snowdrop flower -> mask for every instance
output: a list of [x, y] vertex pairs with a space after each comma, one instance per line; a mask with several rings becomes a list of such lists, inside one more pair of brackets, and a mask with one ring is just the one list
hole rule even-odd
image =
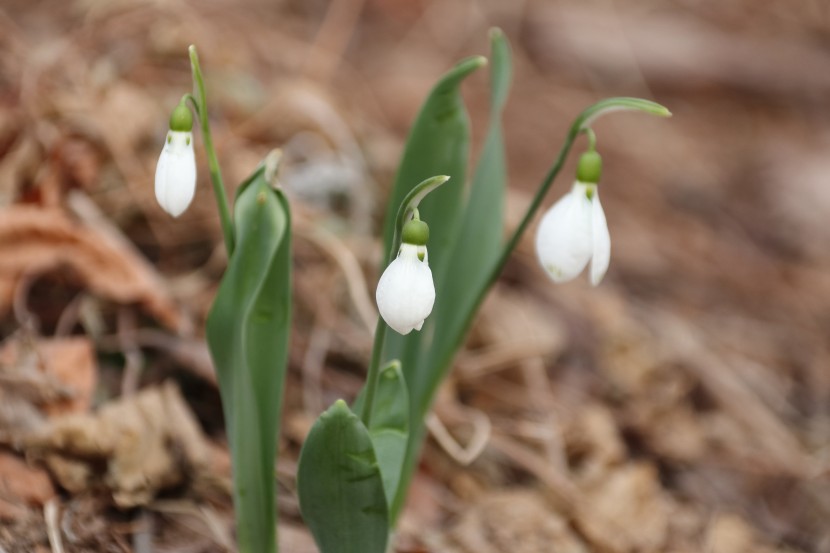
[[610, 238], [605, 215], [599, 199], [597, 184], [601, 171], [601, 157], [594, 151], [589, 151], [580, 158], [576, 180], [570, 192], [558, 201], [543, 217], [536, 236], [536, 251], [541, 264], [550, 277], [557, 283], [569, 281], [579, 275], [590, 262], [590, 282], [595, 286], [602, 280], [608, 268], [610, 259]]
[[390, 263], [380, 278], [376, 292], [376, 299], [381, 316], [388, 325], [398, 333], [405, 335], [414, 330], [421, 330], [424, 322], [431, 312], [435, 301], [435, 289], [428, 261], [426, 246], [429, 232], [426, 224], [416, 218], [405, 224], [402, 233], [402, 241], [397, 258]]
[[196, 169], [192, 132], [192, 114], [185, 104], [181, 103], [174, 110], [170, 120], [170, 126], [163, 149], [158, 161], [155, 177], [155, 192], [158, 203], [168, 213], [174, 217], [181, 215], [190, 204], [194, 196], [196, 183]]

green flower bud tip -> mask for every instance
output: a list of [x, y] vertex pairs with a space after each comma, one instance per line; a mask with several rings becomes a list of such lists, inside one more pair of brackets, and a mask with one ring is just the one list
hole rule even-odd
[[418, 219], [412, 219], [403, 226], [402, 233], [402, 242], [408, 244], [423, 246], [427, 244], [429, 237], [429, 228], [426, 223]]
[[598, 183], [602, 172], [602, 160], [600, 155], [595, 151], [589, 151], [582, 154], [578, 162], [576, 174], [576, 180], [581, 182], [594, 184]]
[[169, 125], [170, 130], [181, 132], [188, 132], [192, 131], [193, 123], [193, 118], [192, 113], [185, 103], [180, 103], [173, 111], [170, 118]]

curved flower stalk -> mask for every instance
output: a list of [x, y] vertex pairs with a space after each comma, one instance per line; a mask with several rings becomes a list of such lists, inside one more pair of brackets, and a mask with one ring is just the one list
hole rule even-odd
[[158, 203], [169, 214], [174, 217], [180, 216], [189, 206], [195, 194], [196, 180], [196, 169], [192, 131], [193, 119], [190, 111], [183, 101], [174, 110], [171, 116], [169, 129], [166, 140], [158, 161], [155, 176], [155, 192]]
[[431, 312], [435, 301], [435, 289], [431, 271], [429, 267], [426, 245], [429, 232], [426, 223], [414, 218], [404, 226], [402, 233], [402, 243], [397, 257], [387, 267], [379, 281], [376, 293], [376, 299], [380, 313], [384, 321], [394, 330], [404, 336], [414, 330], [420, 331], [425, 320]]
[[543, 217], [536, 236], [536, 251], [541, 264], [549, 276], [557, 283], [565, 282], [577, 277], [590, 262], [590, 281], [595, 287], [603, 279], [609, 265], [611, 243], [605, 215], [600, 201], [597, 183], [601, 173], [601, 158], [594, 150], [593, 134], [591, 138], [591, 149], [580, 158], [576, 180], [570, 192], [560, 199]]

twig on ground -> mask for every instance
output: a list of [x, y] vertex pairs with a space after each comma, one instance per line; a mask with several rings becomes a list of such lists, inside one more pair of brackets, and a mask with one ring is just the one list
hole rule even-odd
[[121, 389], [122, 396], [129, 396], [135, 393], [138, 387], [141, 374], [144, 364], [144, 357], [137, 343], [136, 336], [136, 326], [134, 313], [128, 308], [123, 307], [118, 311], [117, 334], [118, 338], [125, 360]]
[[449, 432], [437, 414], [433, 412], [428, 415], [426, 425], [430, 433], [447, 454], [451, 456], [455, 461], [464, 466], [470, 465], [486, 448], [492, 432], [492, 425], [488, 416], [479, 410], [458, 405], [452, 407], [453, 417], [463, 421], [462, 411], [469, 415], [469, 420], [473, 428], [473, 434], [466, 447], [462, 446]]
[[61, 533], [59, 527], [59, 512], [60, 508], [57, 499], [50, 499], [44, 506], [44, 517], [47, 528], [47, 536], [53, 553], [64, 553], [64, 550], [61, 537]]

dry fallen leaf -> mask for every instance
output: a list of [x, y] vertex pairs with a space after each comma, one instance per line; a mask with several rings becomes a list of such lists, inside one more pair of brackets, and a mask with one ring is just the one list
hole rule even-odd
[[198, 424], [174, 384], [168, 383], [160, 387], [147, 389], [136, 395], [109, 403], [92, 415], [71, 415], [53, 420], [39, 431], [24, 439], [24, 447], [28, 453], [44, 457], [57, 481], [68, 490], [78, 492], [102, 482], [113, 495], [117, 505], [125, 508], [148, 504], [160, 490], [188, 483], [198, 488], [206, 479], [211, 481], [209, 448]]
[[[8, 341], [0, 351], [0, 372], [2, 376], [0, 387], [27, 397], [43, 409], [46, 414], [52, 416], [64, 413], [83, 413], [89, 410], [97, 380], [97, 367], [94, 349], [90, 340], [85, 337], [42, 339], [33, 343], [17, 341]], [[27, 384], [33, 389], [21, 394], [19, 387]]]
[[576, 523], [588, 539], [603, 550], [622, 553], [633, 552], [661, 552], [667, 540], [671, 507], [662, 490], [653, 466], [643, 463], [633, 463], [608, 473], [603, 481], [595, 484], [585, 491], [586, 502], [576, 510]]
[[47, 472], [41, 468], [30, 466], [23, 460], [11, 453], [0, 451], [0, 519], [13, 519], [23, 515], [28, 507], [34, 506], [39, 507], [55, 495], [55, 491]]
[[[97, 227], [84, 226], [71, 220], [60, 210], [40, 209], [32, 206], [16, 205], [0, 210], [0, 291], [25, 276], [54, 270], [68, 268], [93, 292], [112, 301], [123, 303], [139, 303], [168, 328], [179, 329], [183, 323], [183, 317], [157, 273], [127, 242]], [[10, 309], [9, 298], [0, 293], [0, 317]]]
[[452, 531], [452, 537], [467, 553], [497, 553], [503, 551], [510, 551], [514, 553], [586, 553], [590, 550], [574, 533], [564, 518], [550, 508], [538, 492], [527, 490], [517, 490], [506, 492], [494, 492], [479, 500], [475, 507], [468, 510]]
[[582, 480], [590, 480], [606, 473], [612, 465], [616, 465], [624, 461], [627, 453], [612, 413], [600, 403], [591, 403], [579, 411], [572, 427], [568, 431], [567, 440], [569, 449], [573, 455], [583, 459], [579, 468]]
[[713, 518], [706, 531], [705, 542], [705, 550], [711, 553], [754, 553], [758, 551], [758, 547], [755, 541], [754, 532], [744, 519], [737, 515], [725, 513]]

